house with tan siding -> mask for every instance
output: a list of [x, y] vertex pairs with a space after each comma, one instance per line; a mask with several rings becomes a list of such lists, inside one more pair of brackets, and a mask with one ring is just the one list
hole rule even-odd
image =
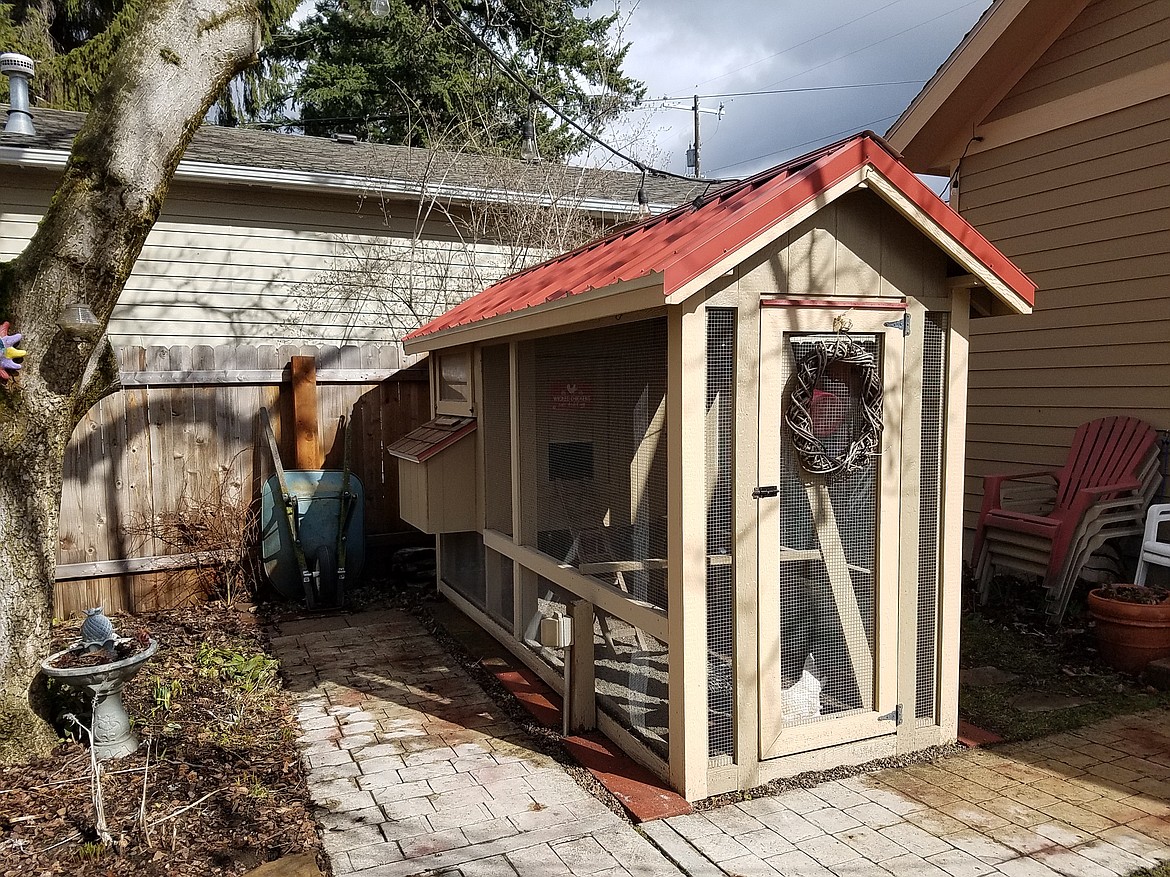
[[[548, 249], [568, 249], [580, 240], [561, 241], [545, 232], [525, 238], [523, 220], [528, 217], [533, 231], [557, 224], [570, 235], [573, 223], [590, 223], [590, 236], [636, 216], [640, 173], [543, 165], [431, 150], [205, 126], [197, 133], [178, 168], [161, 215], [147, 241], [110, 323], [109, 338], [117, 345], [352, 344], [392, 342], [502, 276], [548, 255]], [[0, 261], [16, 256], [31, 237], [54, 192], [84, 114], [34, 108], [35, 136], [0, 133]], [[691, 183], [650, 178], [646, 187], [652, 213], [665, 210], [693, 196]]]
[[985, 474], [1061, 463], [1077, 424], [1105, 415], [1135, 415], [1164, 431], [1170, 428], [1170, 4], [1162, 0], [996, 0], [889, 131], [887, 138], [914, 171], [951, 177], [951, 204], [1038, 284], [1034, 315], [993, 314], [971, 323], [969, 417], [966, 457], [966, 524], [974, 527]]

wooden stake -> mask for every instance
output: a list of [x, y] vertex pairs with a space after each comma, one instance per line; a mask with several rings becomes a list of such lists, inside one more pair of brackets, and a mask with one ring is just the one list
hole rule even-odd
[[572, 673], [566, 672], [566, 694], [564, 707], [567, 721], [566, 732], [571, 735], [594, 729], [596, 725], [596, 714], [593, 629], [594, 623], [594, 605], [587, 600], [573, 600], [567, 608], [572, 621], [572, 643], [566, 654], [566, 669], [571, 665]]

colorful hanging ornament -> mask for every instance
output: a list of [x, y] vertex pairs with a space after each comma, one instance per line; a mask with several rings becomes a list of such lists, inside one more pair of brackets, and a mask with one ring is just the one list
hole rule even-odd
[[23, 335], [19, 333], [9, 335], [9, 322], [0, 322], [0, 347], [3, 351], [0, 355], [0, 380], [10, 380], [10, 372], [18, 371], [22, 366], [16, 360], [22, 359], [26, 354], [25, 350], [18, 349], [15, 345], [21, 341]]

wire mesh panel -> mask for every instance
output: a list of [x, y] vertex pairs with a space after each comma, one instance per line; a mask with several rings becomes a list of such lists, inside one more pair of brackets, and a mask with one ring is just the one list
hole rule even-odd
[[595, 688], [598, 706], [664, 758], [668, 758], [668, 646], [641, 630], [601, 610], [597, 610], [594, 631]]
[[486, 586], [485, 607], [488, 613], [507, 629], [511, 630], [513, 625], [514, 575], [514, 567], [511, 559], [485, 547], [485, 582]]
[[512, 536], [512, 484], [510, 406], [510, 381], [509, 350], [507, 345], [496, 345], [482, 348], [483, 409], [481, 413], [479, 427], [483, 434], [486, 526]]
[[915, 720], [919, 727], [937, 722], [939, 578], [939, 534], [946, 379], [947, 372], [946, 341], [949, 324], [949, 313], [928, 313], [924, 322], [921, 422], [919, 529]]
[[[781, 424], [779, 593], [782, 722], [789, 727], [873, 708], [877, 519], [879, 458], [871, 457], [858, 469], [829, 480], [805, 474], [794, 451], [790, 431]], [[814, 396], [820, 409], [813, 411], [813, 427], [829, 455], [839, 456], [864, 428], [859, 405], [862, 387], [858, 370], [830, 365], [820, 379]], [[833, 341], [822, 336], [787, 335], [784, 378], [786, 385], [798, 358], [804, 358], [816, 341]], [[850, 339], [881, 362], [880, 342], [876, 336], [858, 334]]]
[[534, 531], [525, 540], [541, 551], [639, 599], [666, 609], [666, 442], [665, 429], [666, 341], [665, 320], [659, 319], [529, 341], [521, 359], [527, 366], [521, 373], [522, 495], [533, 504]]
[[444, 582], [479, 608], [485, 608], [484, 547], [481, 535], [477, 532], [444, 533], [439, 536], [440, 568], [441, 577]]
[[733, 716], [735, 698], [734, 629], [734, 568], [732, 564], [733, 441], [736, 311], [730, 308], [708, 308], [707, 313], [706, 447], [707, 545], [706, 591], [708, 658], [708, 732], [709, 758], [725, 760], [734, 755]]

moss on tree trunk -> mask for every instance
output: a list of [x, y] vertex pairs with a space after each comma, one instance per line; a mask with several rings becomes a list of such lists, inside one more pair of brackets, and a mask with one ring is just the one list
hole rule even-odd
[[48, 652], [64, 453], [71, 432], [86, 410], [108, 390], [116, 373], [108, 345], [73, 342], [55, 326], [62, 306], [73, 301], [86, 302], [105, 326], [164, 201], [175, 167], [200, 121], [232, 76], [255, 60], [260, 31], [256, 0], [158, 0], [147, 5], [131, 38], [126, 40], [76, 142], [62, 181], [37, 232], [20, 256], [0, 269], [0, 320], [10, 320], [29, 352], [18, 382], [0, 388], [0, 761], [26, 757], [52, 742], [36, 677], [40, 661]]

